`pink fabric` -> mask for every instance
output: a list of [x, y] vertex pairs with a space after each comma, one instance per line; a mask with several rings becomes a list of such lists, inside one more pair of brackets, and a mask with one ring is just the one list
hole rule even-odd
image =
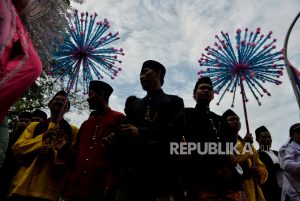
[[0, 55], [4, 47], [7, 43], [7, 41], [9, 38], [9, 32], [11, 24], [11, 19], [12, 17], [10, 13], [11, 1], [5, 0], [0, 0], [0, 37]]
[[[25, 90], [29, 88], [38, 77], [41, 73], [42, 69], [42, 64], [30, 40], [25, 28], [11, 3], [11, 8], [9, 13], [11, 16], [10, 33], [9, 37], [10, 39], [4, 48], [3, 52], [0, 52], [0, 122], [2, 122], [4, 118], [7, 114], [10, 108], [24, 92]], [[13, 58], [10, 58], [13, 51], [13, 47], [19, 42], [21, 46], [20, 53]]]

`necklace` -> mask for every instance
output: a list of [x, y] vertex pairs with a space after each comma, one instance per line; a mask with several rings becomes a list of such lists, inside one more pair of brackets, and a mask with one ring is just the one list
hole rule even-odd
[[148, 120], [148, 122], [152, 122], [156, 119], [158, 112], [155, 112], [155, 114], [153, 118], [151, 120], [150, 113], [150, 108], [151, 107], [147, 106], [147, 110], [145, 114], [145, 120]]
[[91, 138], [91, 147], [94, 147], [98, 142], [98, 138], [101, 137], [102, 130], [102, 126], [101, 125], [99, 126], [97, 125], [95, 129], [95, 131]]

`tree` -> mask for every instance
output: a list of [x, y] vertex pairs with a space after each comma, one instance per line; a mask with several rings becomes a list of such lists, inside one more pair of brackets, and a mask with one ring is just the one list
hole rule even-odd
[[9, 125], [10, 131], [15, 130], [17, 126], [17, 115], [25, 111], [29, 111], [30, 112], [38, 108], [42, 109], [46, 107], [45, 100], [46, 100], [48, 96], [47, 95], [53, 88], [53, 82], [50, 81], [47, 76], [43, 75], [34, 82], [30, 88], [24, 92], [24, 93], [20, 98], [11, 108], [8, 115], [9, 121]]

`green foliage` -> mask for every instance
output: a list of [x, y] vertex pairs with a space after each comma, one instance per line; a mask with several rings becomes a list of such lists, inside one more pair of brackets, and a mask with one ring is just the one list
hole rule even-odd
[[[44, 74], [42, 74], [40, 78], [36, 81], [10, 109], [8, 116], [9, 120], [9, 125], [10, 131], [15, 130], [17, 126], [17, 115], [23, 112], [26, 111], [32, 112], [36, 109], [40, 109], [45, 111], [50, 100], [58, 91], [64, 89], [64, 86], [54, 79]], [[81, 115], [84, 109], [88, 108], [87, 104], [86, 97], [83, 96], [81, 91], [69, 94], [69, 98], [71, 103], [71, 108], [72, 112], [80, 113]]]
[[21, 112], [27, 111], [31, 112], [38, 108], [42, 110], [46, 108], [47, 104], [45, 102], [48, 98], [50, 96], [46, 95], [51, 92], [53, 88], [53, 84], [47, 77], [42, 75], [23, 95], [10, 109], [10, 111], [8, 115], [9, 121], [9, 126], [10, 130], [15, 130], [17, 126], [17, 118], [18, 114], [23, 113]]

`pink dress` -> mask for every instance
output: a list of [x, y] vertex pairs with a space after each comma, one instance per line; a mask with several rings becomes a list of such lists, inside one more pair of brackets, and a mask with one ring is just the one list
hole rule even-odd
[[0, 0], [0, 121], [1, 123], [7, 114], [10, 108], [14, 103], [33, 83], [41, 73], [42, 69], [42, 64], [30, 40], [25, 28], [20, 19], [11, 1], [12, 0]]

